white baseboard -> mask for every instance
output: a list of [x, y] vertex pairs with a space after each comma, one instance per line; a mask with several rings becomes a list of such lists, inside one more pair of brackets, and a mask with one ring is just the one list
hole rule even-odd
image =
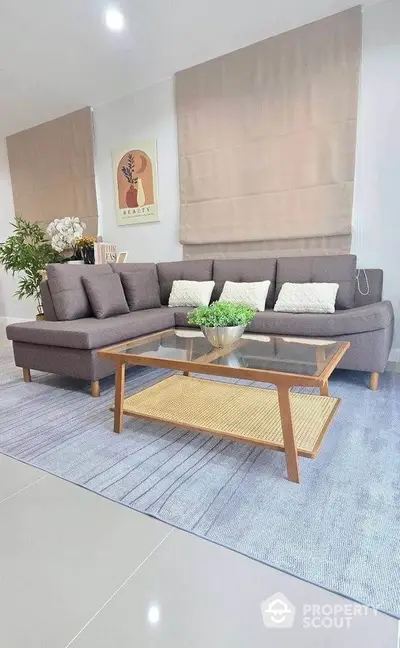
[[392, 349], [390, 354], [389, 357], [389, 361], [392, 362], [400, 362], [400, 349], [396, 348], [398, 349]]
[[10, 346], [11, 342], [7, 340], [6, 333], [6, 327], [10, 324], [22, 322], [30, 320], [19, 318], [13, 318], [2, 316], [0, 318], [0, 348], [4, 348]]
[[1, 318], [0, 316], [0, 327], [4, 327], [4, 328], [10, 324], [23, 322], [28, 321], [32, 321], [32, 320], [25, 318], [14, 318], [2, 316]]
[[6, 337], [6, 327], [10, 324], [18, 323], [28, 321], [33, 321], [25, 318], [14, 318], [2, 316], [0, 318], [0, 347], [2, 347], [6, 344], [7, 345], [11, 344]]

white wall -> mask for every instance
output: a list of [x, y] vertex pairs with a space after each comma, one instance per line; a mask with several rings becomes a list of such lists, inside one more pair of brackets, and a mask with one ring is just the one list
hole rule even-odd
[[353, 225], [353, 252], [357, 254], [360, 267], [379, 267], [384, 269], [384, 297], [392, 301], [397, 318], [394, 348], [400, 361], [400, 4], [399, 0], [390, 1], [364, 9], [363, 55], [360, 97]]
[[[16, 319], [30, 319], [34, 318], [36, 312], [35, 305], [33, 300], [28, 300], [20, 301], [13, 297], [17, 286], [17, 280], [6, 274], [3, 268], [0, 265], [0, 327]], [[5, 139], [0, 139], [0, 242], [4, 241], [10, 234], [12, 230], [10, 223], [14, 217], [14, 207]]]
[[[178, 214], [179, 210], [176, 123], [173, 83], [172, 79], [94, 109], [96, 149], [95, 159], [101, 224], [105, 240], [115, 241], [121, 250], [129, 250], [129, 261], [181, 259], [181, 249], [178, 243]], [[380, 267], [384, 269], [384, 296], [393, 302], [397, 318], [396, 352], [400, 360], [400, 32], [400, 2], [395, 0], [364, 9], [364, 44], [360, 98], [353, 226], [353, 251], [358, 255], [360, 267]], [[115, 218], [114, 195], [111, 160], [111, 150], [132, 141], [153, 138], [158, 140], [160, 223], [118, 227]], [[13, 215], [11, 188], [4, 143], [0, 141], [0, 241], [8, 234], [8, 223]], [[0, 272], [0, 317], [29, 317], [33, 314], [32, 306], [10, 299], [15, 285]]]
[[[128, 261], [133, 262], [180, 260], [182, 255], [178, 232], [179, 195], [176, 120], [173, 79], [169, 79], [160, 83], [117, 100], [94, 108], [95, 150], [95, 164], [98, 195], [100, 228], [105, 241], [116, 243], [119, 250], [129, 252]], [[115, 202], [111, 150], [154, 138], [157, 138], [158, 160], [158, 186], [160, 223], [153, 223], [119, 226], [116, 223]]]

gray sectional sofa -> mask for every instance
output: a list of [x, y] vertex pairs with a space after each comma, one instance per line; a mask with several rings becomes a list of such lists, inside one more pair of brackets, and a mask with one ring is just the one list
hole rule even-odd
[[[187, 327], [187, 308], [168, 308], [168, 302], [173, 280], [182, 279], [202, 281], [214, 279], [216, 283], [212, 299], [218, 299], [225, 281], [259, 281], [269, 279], [271, 283], [264, 312], [257, 313], [248, 330], [255, 333], [327, 338], [348, 341], [352, 344], [339, 365], [343, 368], [370, 372], [373, 378], [371, 385], [377, 385], [377, 375], [385, 370], [392, 343], [394, 316], [391, 302], [382, 300], [383, 272], [377, 269], [363, 271], [357, 276], [355, 255], [334, 256], [264, 259], [198, 260], [151, 264], [108, 264], [91, 266], [54, 264], [48, 267], [48, 278], [41, 286], [44, 307], [45, 321], [25, 322], [7, 326], [7, 337], [12, 340], [16, 366], [24, 369], [24, 380], [30, 380], [30, 369], [38, 370], [88, 380], [92, 382], [92, 395], [99, 395], [99, 380], [113, 373], [114, 365], [96, 354], [99, 349], [130, 339], [173, 327]], [[99, 320], [94, 317], [81, 278], [98, 274], [133, 272], [147, 269], [156, 269], [160, 291], [161, 307], [135, 311]], [[273, 312], [273, 306], [283, 283], [288, 282], [337, 282], [339, 286], [335, 314], [298, 314]]]

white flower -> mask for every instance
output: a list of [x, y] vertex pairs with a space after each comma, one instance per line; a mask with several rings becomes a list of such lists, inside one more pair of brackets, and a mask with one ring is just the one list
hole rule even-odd
[[51, 223], [49, 225], [46, 230], [50, 238], [52, 247], [58, 251], [62, 252], [64, 250], [73, 247], [76, 240], [82, 237], [84, 229], [86, 225], [80, 221], [80, 219], [76, 217], [67, 217], [63, 219], [56, 219]]
[[47, 231], [47, 233], [50, 237], [54, 235], [55, 231], [55, 229], [54, 222], [49, 224], [46, 231]]
[[51, 244], [54, 249], [60, 252], [62, 252], [64, 248], [64, 245], [62, 239], [59, 235], [55, 235], [52, 239]]

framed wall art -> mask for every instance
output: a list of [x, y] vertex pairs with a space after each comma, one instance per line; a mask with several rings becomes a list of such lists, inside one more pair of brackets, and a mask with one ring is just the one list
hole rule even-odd
[[128, 225], [140, 223], [159, 221], [158, 200], [157, 165], [157, 157], [156, 140], [143, 143], [138, 143], [123, 149], [113, 151], [113, 167], [117, 221], [117, 225]]

